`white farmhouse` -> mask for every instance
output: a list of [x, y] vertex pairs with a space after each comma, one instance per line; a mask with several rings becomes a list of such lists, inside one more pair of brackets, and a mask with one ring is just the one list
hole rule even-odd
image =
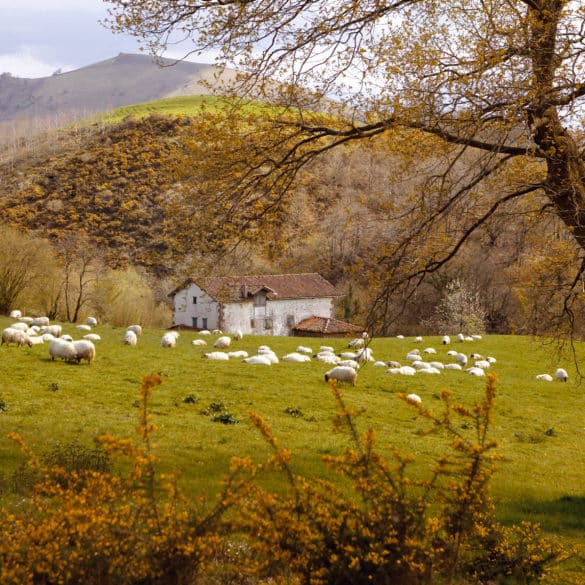
[[189, 279], [168, 295], [173, 298], [174, 309], [173, 326], [184, 326], [210, 330], [217, 329], [227, 332], [234, 332], [239, 329], [245, 334], [290, 336], [297, 324], [312, 317], [332, 318], [334, 299], [342, 296], [334, 286], [317, 273], [300, 274], [260, 275], [224, 277], [205, 277], [194, 279]]

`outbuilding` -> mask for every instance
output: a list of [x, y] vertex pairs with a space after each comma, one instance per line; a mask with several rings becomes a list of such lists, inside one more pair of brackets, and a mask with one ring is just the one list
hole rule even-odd
[[184, 326], [212, 330], [217, 329], [228, 332], [240, 330], [245, 334], [288, 336], [292, 334], [298, 324], [311, 317], [332, 318], [335, 300], [342, 296], [336, 288], [318, 273], [304, 273], [300, 274], [254, 275], [223, 277], [205, 277], [188, 279], [168, 295], [173, 298], [173, 327]]

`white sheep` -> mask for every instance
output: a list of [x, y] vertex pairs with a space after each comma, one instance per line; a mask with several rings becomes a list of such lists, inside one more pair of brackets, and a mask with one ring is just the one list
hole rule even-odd
[[443, 345], [447, 345], [451, 343], [451, 341], [450, 336], [446, 335], [444, 335], [442, 339], [442, 343]]
[[229, 359], [229, 355], [225, 352], [217, 351], [213, 351], [215, 352], [210, 352], [203, 354], [203, 358], [211, 360], [224, 361], [228, 361]]
[[91, 325], [87, 324], [78, 324], [77, 326], [76, 324], [76, 329], [84, 331], [91, 331], [92, 329]]
[[209, 330], [205, 329], [198, 332], [199, 335], [203, 335], [206, 336], [211, 335], [211, 332]]
[[421, 336], [417, 336], [414, 338], [414, 342], [418, 343], [423, 341], [423, 337]]
[[89, 333], [85, 335], [84, 334], [83, 338], [86, 339], [93, 341], [97, 341], [101, 340], [101, 336], [99, 334], [95, 333]]
[[455, 363], [448, 363], [450, 364], [445, 364], [444, 369], [449, 370], [457, 370], [461, 371], [463, 368], [461, 364]]
[[350, 367], [344, 366], [337, 366], [325, 373], [324, 377], [326, 382], [329, 382], [329, 380], [334, 380], [341, 383], [349, 383], [353, 386], [357, 385], [356, 384], [357, 378], [357, 373], [355, 369]]
[[238, 350], [236, 351], [232, 351], [228, 352], [228, 356], [231, 358], [245, 358], [249, 355], [247, 351], [243, 350]]
[[29, 327], [29, 325], [25, 322], [18, 322], [11, 324], [9, 327], [23, 331], [28, 331]]
[[15, 310], [17, 309], [10, 311], [10, 318], [13, 319], [18, 319], [22, 317], [22, 314], [20, 310]]
[[319, 353], [314, 356], [314, 359], [322, 363], [336, 365], [342, 360], [340, 358], [332, 353], [328, 352], [322, 352], [324, 353]]
[[96, 354], [96, 350], [95, 346], [92, 341], [84, 339], [73, 341], [74, 350], [75, 348], [75, 359], [79, 365], [82, 360], [86, 360], [90, 364], [95, 358]]
[[173, 348], [176, 346], [177, 340], [179, 336], [179, 332], [175, 331], [168, 331], [163, 334], [161, 341], [161, 346], [167, 348]]
[[60, 339], [64, 339], [63, 340], [72, 342], [73, 341], [73, 337], [70, 335], [68, 334], [64, 334], [60, 336]]
[[127, 330], [133, 331], [137, 336], [140, 336], [142, 333], [142, 328], [141, 326], [137, 324], [134, 324], [127, 327]]
[[62, 334], [62, 326], [60, 325], [54, 324], [52, 325], [46, 325], [41, 327], [40, 330], [42, 334], [48, 333], [52, 335], [54, 336], [52, 337], [60, 337]]
[[225, 349], [231, 346], [231, 338], [228, 336], [222, 336], [217, 339], [214, 344], [214, 347], [220, 349]]
[[417, 394], [413, 393], [406, 395], [406, 401], [412, 404], [419, 404], [423, 403], [421, 397]]
[[33, 318], [30, 324], [33, 325], [43, 326], [48, 325], [50, 321], [48, 317], [44, 316], [39, 317]]
[[49, 343], [49, 355], [52, 361], [57, 357], [67, 361], [73, 361], [77, 359], [77, 353], [72, 341], [65, 340], [61, 337], [51, 339]]
[[86, 318], [86, 323], [91, 326], [96, 326], [98, 323], [96, 318], [90, 316]]
[[463, 353], [457, 353], [455, 357], [455, 361], [463, 366], [465, 366], [467, 364], [468, 360], [467, 355]]
[[568, 374], [566, 370], [562, 368], [558, 368], [555, 373], [555, 380], [562, 382], [567, 382], [569, 378]]
[[308, 355], [296, 352], [291, 353], [287, 354], [282, 357], [282, 361], [293, 362], [297, 363], [310, 362], [310, 358]]
[[465, 336], [461, 333], [460, 332], [457, 336], [458, 341], [460, 342], [464, 342], [465, 340]]
[[360, 348], [364, 347], [365, 343], [365, 339], [363, 338], [354, 338], [348, 343], [348, 347], [351, 348]]
[[28, 347], [32, 347], [31, 339], [25, 331], [9, 327], [2, 330], [2, 339], [0, 345], [4, 344], [9, 345], [13, 342], [17, 347], [21, 347], [28, 344]]
[[201, 339], [194, 339], [196, 340], [192, 340], [192, 345], [199, 346], [203, 346], [207, 345], [207, 342], [205, 340]]
[[125, 345], [132, 346], [136, 346], [138, 338], [135, 332], [131, 330], [127, 329], [129, 330], [126, 330], [123, 338], [123, 344]]
[[238, 341], [242, 340], [243, 336], [243, 332], [239, 329], [238, 329], [234, 332], [233, 337], [233, 339], [237, 341]]
[[29, 336], [29, 339], [31, 346], [34, 345], [39, 345], [44, 343], [44, 339], [40, 336]]
[[312, 348], [305, 346], [301, 345], [296, 348], [296, 352], [306, 354], [312, 354], [313, 352]]
[[334, 353], [334, 348], [330, 346], [320, 346], [319, 348], [319, 352], [330, 352]]
[[477, 367], [473, 367], [469, 368], [465, 371], [468, 373], [475, 376], [484, 376], [485, 374], [484, 370], [481, 368]]
[[242, 362], [249, 364], [256, 365], [271, 365], [272, 362], [267, 355], [262, 355], [258, 354], [258, 355], [251, 356], [243, 359]]
[[543, 381], [552, 382], [553, 381], [553, 377], [549, 374], [538, 374], [540, 375], [536, 375], [536, 379], [539, 380]]
[[375, 361], [374, 357], [373, 357], [371, 348], [363, 348], [356, 353], [355, 360], [359, 362], [360, 363], [364, 363], [369, 361], [371, 362]]
[[423, 350], [425, 354], [436, 354], [437, 352], [435, 348], [431, 347], [428, 347]]
[[[357, 361], [350, 359], [344, 359], [346, 360], [342, 360], [337, 363], [338, 366], [344, 366], [351, 367], [357, 370], [359, 369], [360, 365]], [[380, 363], [385, 366], [386, 364], [382, 362]]]

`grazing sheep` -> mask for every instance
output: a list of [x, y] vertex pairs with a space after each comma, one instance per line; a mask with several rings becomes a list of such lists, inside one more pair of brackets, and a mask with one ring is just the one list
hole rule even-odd
[[30, 337], [25, 331], [9, 327], [2, 330], [2, 339], [0, 345], [4, 344], [9, 345], [13, 342], [17, 347], [21, 347], [28, 344], [28, 347], [32, 347], [33, 344]]
[[60, 338], [66, 341], [68, 341], [72, 342], [73, 340], [72, 336], [68, 334], [64, 334], [60, 336]]
[[83, 338], [86, 339], [93, 341], [97, 341], [101, 340], [101, 336], [99, 334], [93, 333], [89, 333], [85, 335], [84, 334]]
[[20, 310], [12, 310], [10, 313], [10, 318], [13, 319], [18, 319], [22, 317], [22, 314]]
[[199, 346], [203, 346], [207, 345], [207, 342], [205, 340], [201, 339], [194, 339], [196, 340], [192, 340], [192, 345]]
[[449, 363], [444, 366], [444, 369], [449, 370], [457, 370], [461, 371], [463, 368], [461, 364], [453, 363]]
[[243, 332], [239, 329], [235, 331], [235, 332], [233, 335], [233, 339], [237, 341], [238, 341], [242, 340], [243, 336]]
[[136, 346], [138, 338], [135, 332], [133, 331], [128, 329], [125, 333], [123, 339], [123, 344], [126, 345], [132, 346]]
[[[342, 360], [337, 363], [338, 366], [344, 366], [351, 367], [357, 370], [359, 369], [360, 365], [357, 361], [350, 359], [344, 359], [346, 360]], [[378, 362], [385, 366], [386, 364], [382, 362]]]
[[385, 362], [381, 361], [377, 361], [375, 362], [374, 362], [373, 366], [378, 367], [387, 367]]
[[465, 354], [461, 353], [457, 353], [457, 354], [455, 357], [455, 361], [463, 366], [464, 366], [467, 364], [468, 360], [467, 356]]
[[198, 331], [199, 335], [203, 335], [208, 336], [206, 335], [211, 335], [211, 332], [209, 330], [203, 329], [205, 330]]
[[348, 347], [351, 348], [360, 348], [364, 347], [365, 342], [364, 338], [354, 338], [348, 343]]
[[242, 362], [249, 364], [256, 365], [270, 365], [273, 363], [267, 355], [255, 355], [243, 359]]
[[297, 363], [310, 362], [311, 358], [307, 355], [296, 352], [291, 353], [287, 354], [282, 357], [282, 361], [293, 362]]
[[26, 331], [29, 329], [29, 325], [25, 322], [17, 322], [12, 324], [8, 327], [15, 329], [21, 330], [22, 331]]
[[86, 323], [91, 326], [96, 326], [98, 323], [96, 318], [90, 316], [86, 318]]
[[50, 325], [42, 326], [40, 330], [42, 334], [44, 334], [48, 333], [52, 335], [54, 336], [52, 337], [60, 337], [62, 334], [62, 326], [53, 324], [54, 325]]
[[127, 327], [127, 330], [132, 331], [138, 336], [140, 336], [142, 333], [142, 328], [140, 325], [136, 324], [135, 324]]
[[215, 335], [215, 334], [220, 335], [222, 335], [223, 332], [219, 329], [215, 329], [211, 332]]
[[400, 362], [392, 360], [386, 362], [386, 366], [390, 368], [400, 368], [402, 364]]
[[334, 348], [330, 346], [320, 346], [319, 351], [320, 352], [329, 352], [334, 353]]
[[414, 393], [413, 393], [406, 395], [406, 401], [412, 404], [421, 404], [422, 400], [420, 396]]
[[568, 374], [565, 369], [561, 368], [558, 368], [555, 373], [555, 379], [558, 381], [563, 382], [567, 382], [569, 378]]
[[391, 374], [408, 375], [413, 376], [415, 375], [417, 371], [414, 367], [408, 366], [400, 366], [402, 367], [398, 367], [390, 368], [385, 372]]
[[328, 352], [324, 352], [314, 355], [314, 359], [322, 363], [337, 365], [342, 359], [332, 353]]
[[467, 368], [466, 372], [472, 375], [478, 376], [482, 376], [486, 375], [483, 369], [478, 367], [472, 367], [468, 369]]
[[88, 324], [78, 324], [80, 325], [76, 325], [76, 329], [80, 330], [91, 331], [92, 329], [92, 327]]
[[371, 362], [375, 361], [372, 352], [371, 348], [364, 348], [357, 352], [357, 353], [355, 357], [355, 360], [361, 363], [370, 361]]
[[418, 343], [423, 341], [423, 337], [422, 336], [418, 336], [414, 338], [414, 342]]
[[33, 318], [30, 324], [33, 325], [44, 326], [49, 325], [50, 321], [48, 317], [44, 316], [40, 317]]
[[438, 352], [432, 347], [428, 347], [423, 350], [423, 352], [429, 354], [435, 354]]
[[39, 345], [44, 343], [44, 339], [40, 336], [29, 336], [29, 339], [31, 346], [34, 345]]
[[540, 375], [536, 375], [536, 379], [539, 380], [550, 382], [554, 381], [553, 380], [553, 378], [551, 375], [547, 374], [538, 374]]
[[464, 342], [465, 340], [465, 336], [461, 333], [460, 332], [457, 336], [458, 341], [460, 342]]
[[79, 365], [82, 360], [86, 360], [90, 364], [95, 358], [96, 354], [96, 350], [95, 346], [92, 341], [84, 339], [74, 341], [73, 344], [75, 351], [75, 359]]
[[296, 348], [296, 352], [306, 354], [311, 354], [313, 353], [312, 348], [305, 346], [304, 346], [301, 345]]
[[485, 359], [481, 359], [475, 361], [474, 365], [484, 370], [488, 369], [491, 365], [490, 361], [489, 361]]
[[225, 361], [229, 360], [229, 355], [225, 352], [217, 351], [213, 351], [215, 352], [210, 352], [203, 354], [203, 358], [211, 360]]
[[231, 338], [228, 336], [222, 336], [217, 339], [214, 344], [214, 347], [220, 349], [225, 349], [231, 346]]
[[58, 357], [66, 361], [72, 361], [77, 360], [77, 353], [72, 341], [65, 340], [61, 337], [51, 339], [49, 343], [49, 355], [52, 361], [53, 360]]
[[171, 348], [175, 347], [177, 342], [177, 338], [179, 337], [179, 333], [176, 331], [168, 331], [163, 334], [161, 341], [161, 346]]
[[326, 382], [329, 382], [329, 380], [334, 380], [341, 383], [349, 383], [353, 386], [355, 386], [357, 378], [357, 373], [355, 369], [347, 366], [337, 366], [325, 373], [324, 377]]
[[228, 352], [228, 356], [231, 358], [245, 358], [249, 355], [247, 351], [243, 350], [236, 350], [238, 351], [234, 351]]
[[450, 336], [446, 335], [442, 337], [442, 343], [443, 345], [447, 345], [451, 343], [451, 341]]

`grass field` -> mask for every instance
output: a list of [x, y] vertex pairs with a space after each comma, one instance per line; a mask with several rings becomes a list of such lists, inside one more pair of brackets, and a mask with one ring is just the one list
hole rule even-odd
[[[226, 472], [231, 455], [249, 455], [262, 461], [270, 452], [246, 416], [251, 410], [263, 416], [283, 445], [293, 449], [293, 467], [297, 472], [310, 475], [326, 475], [320, 456], [339, 452], [347, 446], [345, 436], [331, 432], [336, 406], [322, 374], [331, 367], [314, 361], [302, 364], [282, 362], [269, 366], [252, 366], [237, 359], [219, 363], [201, 358], [206, 349], [191, 345], [195, 332], [182, 331], [176, 348], [161, 348], [161, 330], [145, 330], [134, 348], [122, 344], [124, 329], [98, 325], [93, 330], [101, 335], [94, 364], [77, 365], [49, 359], [47, 344], [28, 348], [0, 346], [0, 468], [6, 477], [17, 467], [23, 458], [5, 434], [16, 430], [38, 454], [75, 441], [91, 447], [94, 436], [108, 432], [122, 437], [135, 436], [138, 393], [141, 375], [159, 371], [164, 383], [156, 389], [150, 408], [158, 428], [156, 438], [161, 471], [180, 471], [183, 490], [189, 494], [214, 494], [222, 473]], [[373, 339], [370, 346], [376, 359], [405, 361], [405, 354], [413, 348], [435, 347], [437, 361], [454, 361], [445, 354], [449, 348], [497, 358], [491, 370], [498, 374], [498, 390], [492, 434], [505, 458], [493, 480], [493, 492], [501, 521], [514, 522], [524, 519], [539, 521], [546, 532], [585, 544], [585, 450], [584, 387], [578, 384], [572, 355], [559, 356], [556, 346], [525, 337], [487, 336], [480, 340], [442, 346], [440, 337], [426, 338], [416, 345], [412, 338]], [[388, 454], [392, 448], [415, 455], [416, 474], [426, 474], [435, 455], [446, 451], [447, 439], [434, 432], [425, 436], [419, 432], [429, 424], [417, 418], [415, 411], [395, 396], [399, 392], [416, 392], [430, 409], [440, 407], [438, 396], [443, 387], [451, 390], [455, 400], [469, 405], [482, 396], [486, 380], [459, 371], [445, 371], [439, 375], [398, 376], [385, 373], [385, 368], [368, 365], [359, 372], [357, 387], [342, 387], [345, 400], [353, 407], [367, 409], [358, 422], [362, 431], [371, 426], [376, 431], [379, 449]], [[322, 343], [345, 350], [348, 340], [281, 337], [245, 337], [231, 346], [254, 354], [260, 344], [268, 344], [280, 357], [302, 344], [317, 349]], [[558, 365], [566, 368], [571, 378], [567, 383], [537, 381], [536, 374], [553, 373]], [[219, 408], [237, 423], [225, 424], [212, 420]], [[78, 339], [83, 333], [66, 323], [63, 330]], [[12, 321], [0, 318], [2, 329]], [[216, 336], [207, 339], [210, 347]]]

